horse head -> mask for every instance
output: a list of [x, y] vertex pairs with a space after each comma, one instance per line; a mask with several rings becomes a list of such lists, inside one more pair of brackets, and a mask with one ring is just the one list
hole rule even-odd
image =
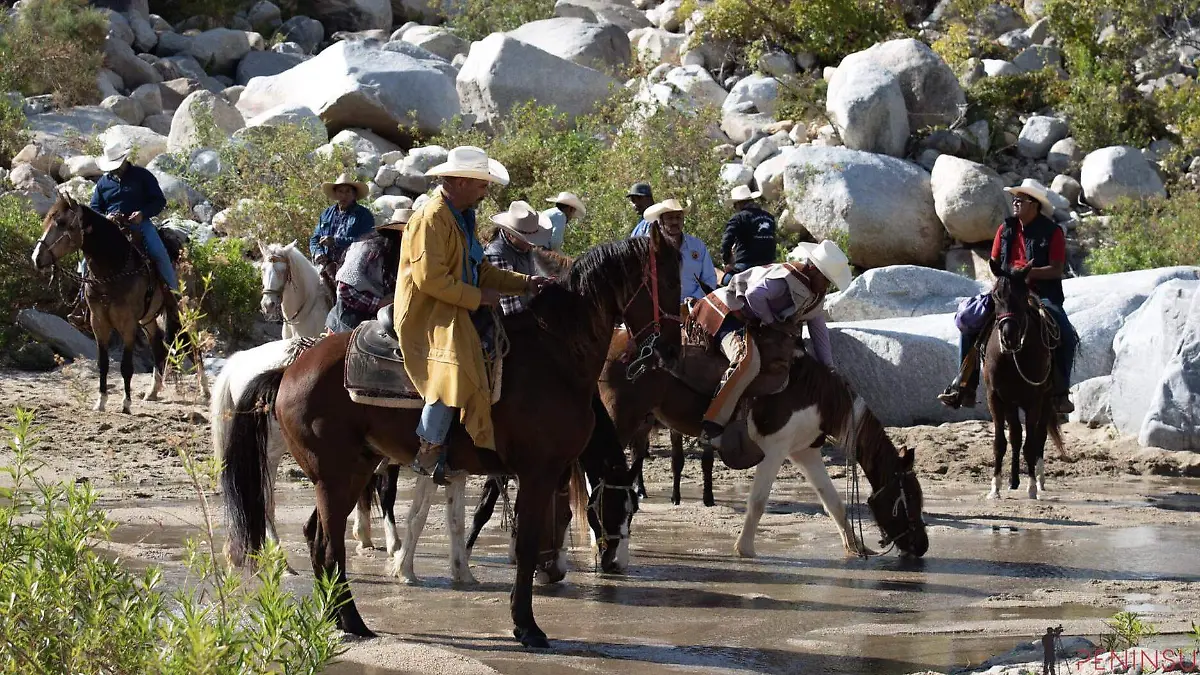
[[264, 245], [259, 241], [258, 246], [262, 259], [260, 266], [262, 273], [262, 294], [260, 309], [267, 320], [281, 320], [283, 316], [283, 298], [288, 286], [298, 287], [295, 277], [300, 271], [297, 265], [293, 265], [293, 258], [300, 255], [295, 248], [298, 241], [294, 240], [286, 246], [275, 244]]
[[589, 524], [595, 536], [600, 557], [600, 565], [602, 572], [610, 574], [624, 574], [629, 566], [629, 548], [632, 519], [640, 507], [635, 483], [645, 456], [638, 456], [620, 484], [610, 484], [605, 479], [595, 486], [589, 498], [587, 515]]
[[880, 545], [887, 546], [893, 544], [904, 554], [917, 557], [923, 556], [928, 550], [929, 542], [922, 516], [923, 508], [923, 494], [914, 469], [915, 451], [908, 448], [897, 448], [899, 462], [889, 474], [884, 476], [884, 484], [873, 491], [866, 502], [885, 536]]
[[85, 223], [85, 214], [89, 209], [69, 195], [60, 193], [58, 199], [45, 216], [43, 223], [43, 233], [33, 249], [32, 258], [35, 268], [42, 270], [52, 266], [66, 257], [82, 248], [85, 236], [89, 233], [91, 226]]
[[994, 305], [1000, 344], [1002, 353], [1017, 353], [1023, 346], [1029, 323], [1028, 314], [1029, 290], [1027, 281], [1028, 267], [1010, 271], [1002, 269], [996, 260], [991, 261], [992, 272], [997, 276], [991, 293]]
[[621, 315], [634, 338], [638, 354], [647, 358], [651, 353], [657, 354], [660, 364], [669, 367], [675, 363], [682, 349], [681, 319], [679, 313], [681, 290], [681, 253], [677, 245], [656, 226], [650, 230], [648, 252], [641, 257], [640, 283], [628, 297]]

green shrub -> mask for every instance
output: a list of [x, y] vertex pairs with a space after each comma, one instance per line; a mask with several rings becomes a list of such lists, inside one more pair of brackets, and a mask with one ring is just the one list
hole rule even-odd
[[[313, 153], [319, 144], [309, 130], [299, 125], [282, 125], [274, 127], [255, 127], [245, 141], [227, 141], [216, 147], [224, 171], [216, 177], [185, 172], [184, 179], [209, 197], [216, 209], [235, 207], [241, 199], [252, 200], [236, 209], [237, 216], [226, 222], [226, 234], [244, 237], [266, 243], [288, 242], [294, 239], [307, 240], [323, 211], [330, 204], [320, 189], [320, 183], [331, 180], [344, 170], [355, 166], [352, 151], [345, 147], [336, 147], [332, 155]], [[186, 156], [178, 160], [186, 166]], [[201, 136], [205, 133], [201, 123]]]
[[207, 278], [208, 286], [200, 306], [204, 315], [200, 324], [211, 329], [215, 329], [231, 339], [245, 338], [258, 312], [261, 295], [261, 275], [258, 269], [248, 258], [246, 254], [252, 247], [239, 237], [212, 238], [207, 242], [190, 246], [187, 251], [187, 261], [196, 280], [193, 285], [200, 288]]
[[776, 101], [775, 117], [781, 120], [789, 119], [803, 125], [812, 120], [827, 121], [826, 106], [828, 84], [816, 70], [806, 73], [780, 78], [779, 94]]
[[[132, 573], [112, 556], [98, 554], [91, 546], [108, 540], [115, 526], [96, 505], [98, 497], [89, 484], [52, 483], [39, 479], [32, 451], [40, 442], [31, 412], [17, 409], [14, 422], [2, 427], [14, 464], [1, 469], [8, 477], [8, 486], [0, 489], [0, 609], [6, 619], [0, 623], [0, 673], [106, 673], [221, 674], [279, 672], [316, 672], [338, 654], [339, 633], [327, 613], [339, 588], [319, 579], [312, 596], [299, 600], [283, 589], [284, 554], [273, 543], [259, 559], [260, 568], [251, 584], [217, 564], [211, 524], [206, 517], [206, 541], [190, 540], [186, 554], [189, 577], [174, 593], [161, 590], [162, 571], [153, 567], [142, 574]], [[197, 486], [214, 474], [215, 462], [200, 467], [185, 450], [180, 452]]]
[[13, 157], [25, 146], [28, 140], [28, 135], [24, 129], [26, 120], [20, 103], [0, 93], [0, 165], [7, 166]]
[[108, 22], [104, 14], [88, 6], [87, 0], [25, 0], [14, 20], [0, 14], [0, 64], [0, 91], [16, 90], [28, 95], [52, 93], [60, 105], [73, 105], [98, 102], [96, 76], [102, 65]]
[[239, 11], [248, 9], [255, 4], [254, 0], [151, 0], [149, 4], [150, 11], [161, 16], [170, 23], [174, 24], [195, 16], [208, 17], [211, 27], [226, 26], [231, 18]]
[[1114, 209], [1106, 228], [1086, 233], [1100, 242], [1089, 255], [1085, 263], [1090, 274], [1103, 274], [1179, 265], [1194, 265], [1200, 258], [1200, 193], [1182, 190], [1169, 199], [1123, 202]]
[[1156, 92], [1155, 101], [1164, 120], [1169, 120], [1174, 127], [1180, 144], [1165, 160], [1161, 165], [1170, 173], [1176, 173], [1183, 161], [1200, 151], [1200, 82], [1191, 79], [1181, 87], [1162, 89]]
[[1007, 118], [1014, 118], [1022, 113], [1056, 106], [1065, 95], [1065, 86], [1052, 68], [1036, 72], [1008, 76], [986, 77], [973, 84], [965, 91], [968, 105], [968, 118], [972, 120], [987, 119], [995, 129], [1001, 125], [997, 123]]
[[448, 24], [463, 38], [470, 41], [481, 40], [494, 32], [503, 32], [513, 30], [526, 23], [553, 17], [555, 0], [456, 0], [460, 6]]
[[[41, 220], [24, 199], [16, 195], [0, 195], [0, 309], [0, 352], [15, 348], [19, 332], [14, 325], [16, 315], [20, 309], [35, 307], [51, 312], [62, 313], [72, 304], [78, 292], [78, 285], [60, 274], [55, 284], [49, 284], [46, 277], [35, 270], [30, 257], [35, 244], [41, 235]], [[77, 255], [64, 262], [62, 266], [74, 269]]]
[[[900, 4], [879, 0], [718, 0], [708, 6], [693, 39], [693, 43], [730, 43], [742, 63], [753, 66], [762, 52], [777, 49], [793, 54], [808, 52], [815, 55], [822, 64], [835, 65], [847, 54], [861, 50], [906, 30]], [[687, 0], [680, 11], [680, 16], [688, 16], [701, 5], [695, 0]]]

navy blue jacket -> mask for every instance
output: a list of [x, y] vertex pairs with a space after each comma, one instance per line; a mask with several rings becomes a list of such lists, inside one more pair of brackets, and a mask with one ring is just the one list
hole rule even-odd
[[771, 215], [757, 206], [753, 206], [739, 211], [728, 221], [721, 244], [722, 263], [727, 264], [740, 265], [739, 271], [756, 266], [773, 263], [776, 257], [776, 221]]
[[[321, 255], [325, 255], [332, 261], [339, 264], [346, 250], [354, 241], [373, 230], [375, 222], [374, 215], [364, 206], [356, 202], [344, 212], [339, 209], [337, 204], [332, 205], [323, 212], [310, 240], [310, 253], [314, 261]], [[327, 236], [333, 237], [333, 246], [327, 247], [320, 244], [320, 239]]]
[[115, 213], [128, 214], [138, 211], [148, 220], [160, 214], [166, 206], [166, 201], [157, 180], [151, 172], [141, 167], [130, 165], [119, 179], [112, 173], [108, 173], [101, 177], [95, 186], [90, 206], [99, 213], [107, 215]]

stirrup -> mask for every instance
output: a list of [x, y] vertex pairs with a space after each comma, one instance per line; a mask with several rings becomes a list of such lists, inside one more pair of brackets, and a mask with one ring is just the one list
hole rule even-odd
[[943, 404], [953, 409], [959, 409], [961, 406], [963, 394], [957, 385], [952, 385], [936, 397]]
[[411, 470], [420, 475], [431, 478], [435, 484], [444, 487], [449, 485], [449, 479], [466, 474], [462, 471], [454, 470], [449, 469], [447, 465], [448, 461], [448, 452], [446, 446], [442, 445], [438, 456], [432, 471], [426, 468], [420, 463], [419, 455], [415, 458], [410, 466]]

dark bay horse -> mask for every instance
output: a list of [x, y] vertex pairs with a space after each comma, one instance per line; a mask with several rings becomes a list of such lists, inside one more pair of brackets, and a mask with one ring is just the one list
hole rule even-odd
[[[45, 217], [43, 234], [35, 246], [32, 256], [35, 267], [40, 270], [51, 268], [76, 251], [81, 251], [87, 262], [88, 274], [83, 280], [85, 297], [91, 314], [91, 323], [97, 347], [97, 363], [99, 370], [99, 394], [94, 409], [103, 412], [107, 400], [108, 352], [112, 331], [118, 332], [124, 346], [121, 370], [124, 381], [123, 412], [129, 413], [131, 406], [131, 381], [134, 370], [134, 350], [139, 329], [144, 332], [154, 356], [155, 366], [153, 383], [142, 400], [155, 400], [161, 388], [165, 372], [169, 345], [173, 344], [180, 333], [179, 315], [172, 311], [164, 311], [170, 304], [149, 257], [132, 245], [118, 225], [85, 204], [61, 194]], [[198, 353], [193, 348], [190, 355], [196, 363], [202, 394], [207, 397], [207, 383]], [[173, 262], [180, 252], [165, 240]]]
[[[1028, 497], [1036, 500], [1040, 490], [1044, 491], [1044, 451], [1048, 435], [1060, 452], [1064, 451], [1058, 415], [1053, 406], [1053, 354], [1059, 337], [1057, 324], [1039, 311], [1028, 288], [1025, 271], [1007, 272], [993, 262], [992, 268], [997, 280], [992, 292], [995, 311], [995, 326], [988, 339], [983, 361], [983, 372], [989, 407], [994, 423], [994, 473], [989, 498], [998, 498], [1006, 450], [1005, 428], [1007, 423], [1012, 452], [1010, 488], [1016, 490], [1020, 487], [1019, 452], [1024, 455], [1029, 480]], [[1022, 447], [1021, 410], [1025, 415], [1024, 443]]]
[[[825, 470], [820, 450], [827, 435], [841, 439], [845, 452], [857, 461], [873, 491], [867, 502], [883, 534], [882, 545], [894, 544], [904, 553], [921, 557], [929, 547], [922, 515], [922, 493], [913, 468], [915, 456], [913, 449], [896, 449], [879, 421], [836, 375], [800, 349], [791, 367], [787, 386], [781, 393], [756, 398], [750, 412], [750, 434], [766, 456], [755, 468], [754, 484], [747, 505], [745, 523], [736, 548], [744, 557], [754, 557], [754, 536], [775, 479], [786, 458], [791, 460], [814, 486], [823, 505], [838, 526], [847, 553], [862, 554], [870, 552], [854, 532], [843, 503]], [[633, 386], [622, 379], [625, 367], [619, 360], [609, 360], [600, 381], [601, 394], [623, 439], [641, 429], [649, 412], [666, 425], [688, 436], [699, 436], [702, 417], [711, 400], [711, 387], [698, 392], [673, 373], [661, 369], [648, 374]], [[619, 334], [614, 342], [626, 339]]]
[[[527, 312], [503, 318], [501, 323], [511, 345], [503, 370], [502, 397], [492, 408], [498, 451], [477, 449], [457, 422], [452, 430], [449, 445], [449, 465], [476, 475], [513, 475], [518, 478], [517, 515], [517, 574], [509, 601], [515, 636], [525, 646], [546, 647], [550, 644], [534, 619], [532, 604], [533, 573], [546, 525], [562, 518], [554, 497], [570, 476], [593, 430], [594, 418], [591, 407], [597, 378], [605, 362], [614, 324], [623, 321], [636, 336], [638, 362], [651, 374], [655, 365], [672, 363], [680, 350], [679, 319], [661, 310], [676, 307], [680, 291], [680, 253], [655, 230], [650, 237], [604, 244], [590, 250], [572, 264], [565, 278], [533, 299]], [[318, 505], [305, 529], [315, 573], [345, 582], [345, 521], [382, 456], [407, 465], [417, 453], [420, 410], [371, 407], [352, 402], [343, 386], [345, 356], [350, 334], [335, 334], [306, 351], [282, 375], [274, 408], [289, 450], [315, 486]], [[336, 616], [339, 627], [355, 635], [372, 636], [346, 587]], [[257, 531], [230, 531], [240, 545], [255, 549], [264, 534]], [[245, 488], [246, 509], [257, 509], [261, 494]]]

